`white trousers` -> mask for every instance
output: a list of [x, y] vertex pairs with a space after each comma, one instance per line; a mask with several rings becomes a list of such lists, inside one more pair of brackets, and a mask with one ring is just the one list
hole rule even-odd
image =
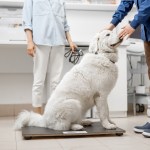
[[33, 72], [34, 77], [32, 91], [32, 106], [35, 107], [42, 107], [44, 101], [43, 96], [44, 86], [46, 86], [47, 94], [47, 96], [46, 101], [50, 96], [51, 94], [54, 90], [59, 82], [63, 67], [64, 54], [65, 46], [51, 46], [53, 47], [47, 46], [36, 45], [36, 52], [34, 57], [34, 61]]

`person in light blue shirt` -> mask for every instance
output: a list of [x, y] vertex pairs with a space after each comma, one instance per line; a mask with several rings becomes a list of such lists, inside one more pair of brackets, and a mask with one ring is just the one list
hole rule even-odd
[[[105, 29], [113, 30], [124, 18], [132, 8], [133, 6], [133, 4], [135, 4], [138, 10], [137, 14], [136, 14], [131, 22], [125, 26], [119, 34], [120, 39], [121, 38], [125, 38], [123, 37], [127, 36], [129, 37], [135, 30], [140, 24], [141, 26], [141, 38], [144, 42], [145, 53], [148, 70], [149, 80], [150, 78], [150, 0], [121, 0], [120, 4], [117, 9], [112, 18], [111, 22]], [[141, 126], [136, 126], [134, 127], [134, 131], [138, 133], [142, 133], [145, 137], [150, 137], [150, 122], [147, 122], [145, 125]]]
[[27, 39], [27, 50], [28, 54], [32, 56], [34, 61], [34, 67], [33, 71], [34, 77], [32, 92], [32, 104], [34, 111], [41, 114], [42, 113], [43, 93], [43, 89], [45, 84], [45, 80], [47, 77], [47, 98], [49, 98], [51, 94], [54, 90], [60, 80], [60, 76], [63, 68], [63, 63], [65, 44], [67, 39], [69, 44], [72, 51], [76, 50], [76, 45], [72, 41], [71, 37], [69, 33], [69, 28], [66, 17], [65, 6], [65, 2], [62, 0], [25, 0], [23, 8], [23, 23], [24, 29], [26, 33]]

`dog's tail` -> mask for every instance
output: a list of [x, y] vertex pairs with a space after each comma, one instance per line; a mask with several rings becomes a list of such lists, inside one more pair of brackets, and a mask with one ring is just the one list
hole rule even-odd
[[32, 112], [26, 111], [26, 110], [22, 112], [21, 112], [17, 118], [16, 122], [15, 123], [14, 129], [17, 130], [21, 129], [22, 127], [29, 126], [44, 127], [46, 127], [46, 123], [42, 115]]

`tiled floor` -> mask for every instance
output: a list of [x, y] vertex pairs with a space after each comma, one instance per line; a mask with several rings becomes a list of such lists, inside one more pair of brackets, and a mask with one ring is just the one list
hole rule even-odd
[[113, 119], [119, 127], [126, 130], [126, 132], [123, 136], [119, 137], [115, 136], [92, 137], [84, 138], [70, 138], [42, 139], [38, 139], [26, 140], [22, 139], [22, 136], [20, 131], [15, 131], [13, 130], [13, 126], [15, 121], [15, 117], [1, 117], [0, 120], [0, 150], [150, 150], [150, 138], [145, 138], [140, 134], [135, 134], [132, 129], [136, 125], [141, 125], [150, 120], [147, 116], [134, 116], [136, 117], [120, 118], [115, 118]]

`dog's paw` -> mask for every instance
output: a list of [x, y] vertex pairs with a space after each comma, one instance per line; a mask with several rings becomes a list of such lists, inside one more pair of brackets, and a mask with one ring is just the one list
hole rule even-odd
[[116, 125], [116, 123], [109, 119], [109, 121], [108, 119], [109, 123]]
[[103, 126], [104, 128], [112, 130], [110, 129], [116, 129], [118, 127], [114, 124], [108, 123], [107, 124], [103, 124]]
[[78, 131], [78, 130], [82, 130], [84, 127], [82, 125], [78, 124], [72, 124], [71, 126], [71, 130]]
[[81, 123], [83, 126], [90, 126], [94, 123], [92, 121], [88, 120], [82, 120]]

